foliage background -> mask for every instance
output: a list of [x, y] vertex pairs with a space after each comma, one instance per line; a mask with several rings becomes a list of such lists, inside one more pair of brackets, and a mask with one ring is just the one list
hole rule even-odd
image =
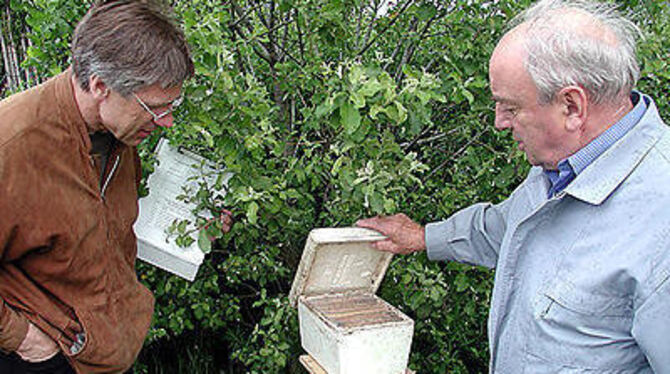
[[[233, 211], [237, 220], [230, 234], [217, 240], [193, 284], [144, 264], [138, 264], [139, 275], [157, 297], [154, 325], [135, 369], [141, 373], [302, 373], [296, 358], [301, 354], [296, 313], [288, 304], [287, 295], [308, 231], [314, 227], [349, 226], [361, 217], [402, 212], [423, 223], [443, 219], [462, 207], [483, 200], [499, 202], [522, 180], [528, 168], [508, 134], [493, 131], [493, 113], [487, 85], [488, 58], [510, 18], [528, 5], [530, 1], [488, 0], [453, 1], [399, 0], [382, 13], [383, 2], [376, 0], [173, 0], [176, 18], [183, 24], [196, 61], [196, 77], [185, 86], [186, 103], [176, 112], [178, 127], [148, 139], [140, 148], [147, 174], [153, 169], [152, 149], [161, 135], [219, 162], [235, 173], [225, 197], [215, 196], [210, 185], [192, 193], [205, 206], [224, 206]], [[488, 358], [485, 326], [492, 280], [491, 271], [450, 263], [430, 263], [423, 253], [395, 258], [378, 293], [417, 321], [409, 367], [422, 373], [486, 373]], [[64, 70], [69, 64], [68, 49], [71, 31], [91, 3], [79, 0], [5, 0], [2, 14], [3, 66], [3, 96]], [[638, 88], [654, 97], [666, 121], [670, 120], [667, 96], [670, 79], [670, 13], [667, 1], [624, 0], [616, 2], [642, 26], [645, 37], [638, 50], [644, 74]], [[22, 64], [11, 64], [11, 49]]]

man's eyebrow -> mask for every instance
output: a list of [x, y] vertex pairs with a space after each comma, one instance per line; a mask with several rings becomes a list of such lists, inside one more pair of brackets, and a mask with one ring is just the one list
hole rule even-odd
[[502, 97], [496, 95], [492, 95], [491, 98], [491, 100], [497, 103], [512, 104], [516, 104], [514, 103], [516, 102], [511, 99]]

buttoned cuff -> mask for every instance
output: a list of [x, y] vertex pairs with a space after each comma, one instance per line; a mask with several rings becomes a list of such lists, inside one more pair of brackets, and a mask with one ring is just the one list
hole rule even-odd
[[425, 239], [428, 258], [433, 261], [439, 261], [448, 260], [451, 258], [450, 248], [448, 240], [449, 235], [448, 233], [446, 220], [441, 222], [430, 223], [425, 226]]
[[4, 315], [0, 319], [0, 349], [1, 349], [7, 352], [13, 352], [17, 350], [27, 335], [29, 325], [27, 319], [9, 307], [5, 304], [1, 309]]

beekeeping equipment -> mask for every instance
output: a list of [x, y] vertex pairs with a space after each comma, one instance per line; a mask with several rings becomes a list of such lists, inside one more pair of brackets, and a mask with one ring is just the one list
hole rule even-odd
[[377, 296], [376, 292], [392, 258], [392, 254], [375, 250], [370, 246], [371, 242], [386, 239], [380, 234], [371, 230], [360, 228], [322, 228], [312, 230], [308, 237], [289, 297], [292, 305], [298, 308], [301, 344], [309, 356], [300, 359], [309, 371], [308, 363], [317, 368], [310, 372], [317, 374], [319, 369], [328, 374], [402, 374], [406, 372], [414, 326], [413, 320]]

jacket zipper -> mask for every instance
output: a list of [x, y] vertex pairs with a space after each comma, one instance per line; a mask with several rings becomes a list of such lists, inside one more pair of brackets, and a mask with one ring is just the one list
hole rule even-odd
[[101, 192], [101, 197], [104, 201], [105, 197], [105, 193], [106, 189], [114, 174], [118, 166], [120, 160], [120, 156], [118, 155], [117, 155], [113, 166], [112, 169], [108, 175], [105, 182], [102, 187]]

